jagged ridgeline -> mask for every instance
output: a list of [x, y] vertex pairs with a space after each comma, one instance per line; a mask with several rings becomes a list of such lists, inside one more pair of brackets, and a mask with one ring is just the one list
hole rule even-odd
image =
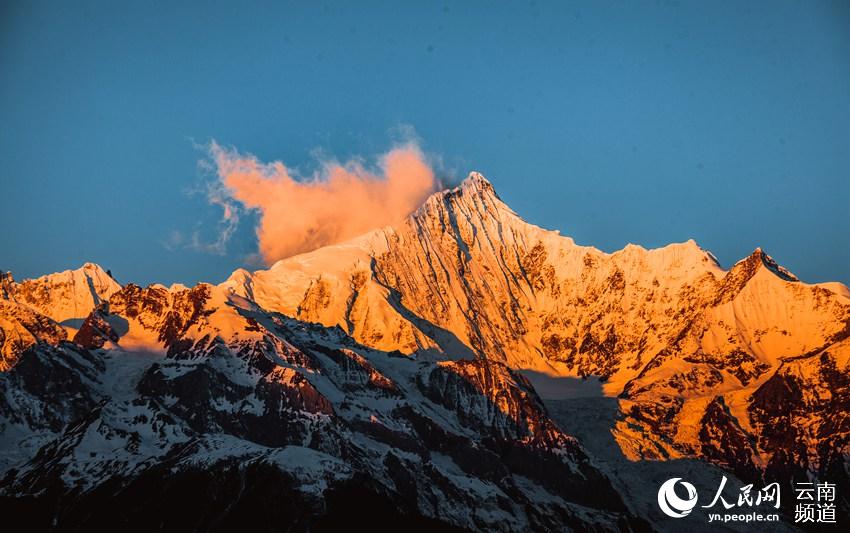
[[280, 261], [265, 271], [238, 270], [222, 285], [123, 287], [96, 265], [18, 283], [6, 273], [0, 279], [0, 506], [5, 512], [31, 516], [38, 527], [75, 530], [121, 525], [135, 529], [228, 530], [247, 523], [259, 529], [330, 530], [367, 520], [379, 526], [487, 530], [640, 529], [653, 519], [591, 445], [572, 436], [576, 418], [555, 421], [521, 370], [575, 378], [602, 377], [602, 393], [617, 412], [603, 430], [630, 461], [697, 459], [717, 466], [744, 481], [788, 481], [809, 476], [838, 483], [840, 496], [850, 494], [847, 475], [850, 335], [850, 292], [841, 284], [805, 285], [759, 249], [726, 271], [693, 241], [650, 251], [631, 245], [611, 255], [526, 223], [505, 205], [482, 175], [473, 174], [457, 188], [434, 194], [405, 221], [346, 242]]

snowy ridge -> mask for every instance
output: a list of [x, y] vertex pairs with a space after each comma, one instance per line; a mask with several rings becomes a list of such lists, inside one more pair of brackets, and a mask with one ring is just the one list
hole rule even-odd
[[[452, 357], [469, 350], [488, 358], [506, 361], [511, 367], [537, 369], [560, 375], [600, 374], [607, 378], [606, 392], [615, 396], [679, 335], [682, 323], [708, 313], [737, 296], [751, 282], [773, 297], [775, 317], [762, 312], [751, 328], [743, 328], [735, 334], [757, 353], [764, 334], [756, 336], [756, 330], [777, 328], [779, 321], [793, 327], [797, 315], [811, 317], [829, 334], [842, 329], [847, 310], [846, 287], [832, 283], [827, 299], [839, 307], [822, 313], [803, 294], [815, 294], [819, 287], [800, 284], [800, 296], [785, 293], [782, 285], [798, 279], [759, 249], [727, 271], [692, 240], [649, 251], [633, 244], [611, 254], [575, 244], [571, 239], [526, 223], [500, 201], [489, 181], [475, 172], [458, 187], [432, 195], [402, 226], [377, 230], [356, 240], [281, 261], [269, 270], [234, 275], [226, 284], [243, 294], [250, 292], [262, 307], [329, 326], [339, 325], [358, 340], [372, 347], [409, 353], [428, 348]], [[789, 353], [799, 349], [799, 338], [811, 340], [808, 329], [795, 334], [788, 328], [787, 346], [770, 346]], [[751, 314], [761, 295], [736, 312]], [[608, 357], [610, 350], [618, 352], [616, 358]]]
[[120, 285], [98, 265], [86, 262], [80, 269], [68, 270], [16, 283], [10, 273], [2, 275], [0, 294], [3, 298], [26, 306], [62, 325], [71, 336], [82, 322], [95, 307], [120, 289]]

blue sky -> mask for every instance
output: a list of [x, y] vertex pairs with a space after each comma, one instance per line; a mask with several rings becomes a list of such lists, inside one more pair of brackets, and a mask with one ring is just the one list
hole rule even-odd
[[443, 159], [442, 172], [453, 179], [478, 169], [492, 181], [503, 199], [526, 219], [611, 252], [631, 241], [649, 247], [694, 238], [727, 266], [761, 246], [805, 281], [850, 280], [850, 2], [700, 2], [360, 3], [354, 3], [4, 2], [0, 10], [0, 266], [20, 279], [95, 261], [112, 270], [121, 282], [219, 282], [257, 250], [251, 220], [243, 220], [223, 256], [164, 244], [175, 230], [214, 239], [221, 212], [192, 191], [203, 181], [198, 145], [211, 140], [307, 171], [317, 164], [316, 154], [373, 157], [389, 149], [403, 127], [414, 127], [427, 154]]

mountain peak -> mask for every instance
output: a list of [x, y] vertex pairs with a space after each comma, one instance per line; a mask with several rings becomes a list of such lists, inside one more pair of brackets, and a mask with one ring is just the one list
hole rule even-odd
[[99, 264], [91, 262], [87, 262], [82, 265], [81, 269], [84, 271], [93, 271], [106, 272], [106, 270], [102, 268]]
[[80, 281], [84, 281], [86, 284], [93, 283], [98, 286], [106, 286], [119, 285], [113, 278], [111, 271], [105, 269], [97, 263], [89, 262], [85, 262], [81, 267], [60, 272], [49, 274], [36, 278], [30, 281], [39, 281], [48, 283]]
[[482, 190], [494, 190], [492, 184], [480, 173], [476, 171], [471, 171], [468, 175], [460, 184], [460, 188], [472, 188]]
[[493, 186], [481, 173], [472, 170], [467, 177], [456, 186], [452, 188], [446, 188], [431, 195], [424, 203], [422, 207], [426, 207], [428, 204], [457, 203], [480, 203], [489, 208], [503, 208], [513, 212], [500, 199]]
[[493, 186], [483, 175], [477, 172], [471, 172], [466, 179], [453, 188], [448, 188], [435, 193], [428, 197], [422, 205], [411, 215], [411, 219], [418, 225], [424, 220], [432, 219], [437, 226], [443, 228], [450, 227], [457, 231], [458, 220], [462, 219], [479, 228], [494, 221], [515, 223], [523, 221], [500, 199]]
[[759, 260], [761, 264], [777, 276], [786, 281], [795, 282], [800, 280], [795, 275], [785, 268], [780, 265], [760, 247], [757, 247], [751, 255], [750, 257]]
[[112, 278], [111, 274], [95, 263], [86, 262], [80, 268], [58, 272], [31, 279], [24, 279], [19, 283], [15, 283], [10, 273], [2, 278], [0, 292], [3, 297], [26, 305], [59, 323], [69, 320], [81, 321], [98, 305], [120, 289], [121, 285]]
[[732, 292], [736, 292], [742, 287], [761, 270], [764, 268], [769, 272], [782, 280], [790, 282], [796, 282], [800, 280], [786, 269], [780, 265], [760, 247], [757, 247], [750, 255], [739, 261], [732, 267], [727, 275], [727, 284], [730, 283], [738, 288]]
[[458, 186], [450, 191], [454, 193], [458, 192], [482, 196], [491, 196], [501, 204], [501, 200], [495, 190], [494, 186], [480, 172], [472, 171]]

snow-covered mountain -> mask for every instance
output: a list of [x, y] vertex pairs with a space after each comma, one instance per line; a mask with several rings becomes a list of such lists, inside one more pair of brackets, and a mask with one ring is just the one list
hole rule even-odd
[[850, 290], [838, 283], [806, 285], [759, 249], [727, 270], [693, 241], [651, 250], [632, 245], [610, 255], [525, 222], [499, 199], [491, 184], [475, 172], [457, 188], [437, 193], [401, 225], [380, 229], [353, 241], [284, 260], [262, 272], [236, 271], [224, 285], [266, 307], [303, 320], [339, 326], [365, 345], [408, 353], [431, 351], [442, 357], [480, 357], [556, 376], [601, 376], [605, 395], [619, 398], [621, 415], [613, 430], [623, 453], [631, 459], [706, 458], [749, 477], [801, 475], [835, 470], [848, 453], [846, 415], [840, 399], [850, 393], [838, 379], [846, 373], [850, 351]]
[[0, 371], [8, 370], [15, 362], [17, 353], [40, 339], [53, 344], [75, 334], [77, 329], [96, 306], [107, 299], [122, 287], [97, 264], [87, 263], [79, 269], [61, 272], [17, 283], [10, 273], [0, 272]]
[[[578, 383], [591, 375], [602, 379], [599, 401], [616, 408], [606, 432], [625, 461], [693, 460], [711, 463], [747, 482], [817, 478], [839, 483], [841, 499], [850, 493], [848, 472], [850, 403], [850, 291], [840, 283], [806, 285], [760, 249], [726, 270], [693, 240], [650, 251], [632, 244], [612, 255], [527, 223], [504, 204], [486, 179], [473, 172], [459, 187], [434, 194], [403, 223], [278, 262], [266, 271], [237, 270], [221, 285], [122, 287], [95, 265], [18, 284], [8, 274], [0, 280], [0, 344], [3, 353], [0, 404], [5, 495], [40, 495], [69, 524], [89, 524], [85, 509], [117, 494], [139, 494], [147, 506], [164, 504], [168, 491], [191, 485], [237, 504], [215, 515], [216, 523], [191, 522], [202, 529], [221, 526], [271, 495], [251, 492], [274, 485], [299, 502], [303, 529], [336, 515], [350, 490], [365, 490], [392, 515], [470, 529], [533, 529], [638, 527], [646, 514], [623, 493], [624, 479], [569, 434], [589, 434], [572, 426], [574, 409], [559, 405], [557, 424], [523, 373]], [[169, 476], [174, 484], [161, 495], [156, 484]]]
[[236, 524], [262, 529], [335, 530], [338, 524], [518, 531], [523, 529], [550, 530], [568, 526], [609, 530], [640, 521], [631, 515], [608, 479], [595, 468], [582, 446], [551, 422], [542, 403], [528, 381], [499, 362], [484, 359], [442, 362], [370, 349], [354, 341], [340, 329], [311, 324], [268, 311], [224, 288], [201, 284], [193, 288], [126, 285], [93, 309], [71, 341], [43, 339], [18, 353], [15, 365], [0, 377], [0, 509], [19, 516], [38, 507], [34, 528], [97, 530], [125, 523], [134, 530], [229, 530]]
[[60, 272], [16, 283], [10, 273], [0, 274], [0, 297], [28, 306], [59, 323], [69, 327], [78, 326], [86, 318], [93, 308], [119, 290], [122, 286], [97, 264], [86, 263], [79, 269]]

